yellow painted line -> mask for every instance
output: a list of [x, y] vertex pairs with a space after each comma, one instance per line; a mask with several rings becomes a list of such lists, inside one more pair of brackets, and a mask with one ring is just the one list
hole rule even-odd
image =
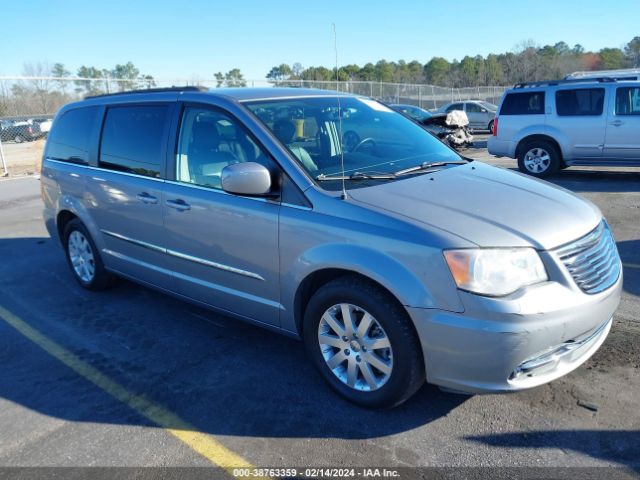
[[640, 269], [640, 264], [628, 263], [623, 263], [623, 267], [628, 268]]
[[49, 354], [104, 391], [159, 426], [165, 429], [175, 437], [215, 465], [225, 469], [231, 476], [233, 468], [255, 468], [250, 463], [224, 446], [211, 436], [198, 431], [196, 428], [165, 408], [153, 402], [142, 395], [134, 394], [87, 363], [68, 350], [44, 335], [11, 312], [0, 306], [0, 318]]

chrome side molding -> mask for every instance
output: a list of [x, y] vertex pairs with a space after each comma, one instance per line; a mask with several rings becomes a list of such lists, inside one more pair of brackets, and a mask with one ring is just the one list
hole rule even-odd
[[256, 273], [234, 267], [187, 254], [142, 241], [122, 235], [118, 233], [102, 229], [101, 232], [106, 235], [119, 239], [150, 250], [162, 253], [203, 265], [236, 274], [256, 279], [261, 281], [265, 281], [264, 277]]

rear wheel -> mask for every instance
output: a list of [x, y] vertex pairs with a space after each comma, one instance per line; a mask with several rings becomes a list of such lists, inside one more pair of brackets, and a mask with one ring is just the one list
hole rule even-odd
[[24, 137], [22, 135], [18, 134], [17, 133], [14, 137], [14, 142], [17, 143], [22, 143], [24, 141]]
[[78, 219], [74, 219], [69, 222], [65, 228], [63, 237], [67, 261], [75, 278], [82, 287], [91, 290], [101, 290], [112, 285], [114, 281], [114, 276], [105, 269], [101, 258], [99, 252], [88, 231], [82, 222]]
[[494, 120], [491, 120], [488, 125], [488, 130], [491, 135], [493, 132], [494, 124]]
[[518, 168], [524, 173], [540, 178], [546, 177], [558, 171], [561, 163], [560, 155], [555, 145], [549, 141], [545, 140], [537, 140], [526, 143], [520, 148], [520, 152], [518, 156]]
[[320, 288], [313, 296], [306, 309], [304, 321], [304, 339], [306, 348], [318, 370], [334, 390], [347, 399], [362, 406], [373, 408], [388, 408], [404, 402], [424, 383], [424, 365], [418, 338], [404, 309], [385, 291], [375, 284], [357, 276], [345, 276], [332, 281]]

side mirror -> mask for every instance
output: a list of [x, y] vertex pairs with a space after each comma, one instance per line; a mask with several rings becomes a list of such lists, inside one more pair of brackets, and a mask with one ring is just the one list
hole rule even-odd
[[244, 162], [226, 166], [222, 171], [221, 176], [221, 186], [224, 191], [230, 193], [243, 195], [256, 196], [269, 194], [271, 187], [271, 175], [268, 169], [259, 163], [253, 162]]
[[481, 109], [481, 113], [487, 113], [487, 110], [483, 108]]

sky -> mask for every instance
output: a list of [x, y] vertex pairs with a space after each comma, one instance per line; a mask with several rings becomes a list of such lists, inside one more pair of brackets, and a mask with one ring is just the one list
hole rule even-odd
[[160, 79], [212, 79], [215, 72], [239, 68], [247, 79], [262, 80], [272, 66], [282, 63], [332, 67], [335, 63], [332, 23], [336, 23], [339, 64], [363, 64], [381, 59], [426, 62], [434, 56], [460, 60], [463, 56], [513, 51], [518, 43], [529, 40], [541, 45], [564, 41], [571, 46], [579, 42], [588, 50], [598, 50], [603, 47], [621, 47], [640, 33], [640, 0], [472, 0], [365, 0], [280, 1], [236, 0], [180, 0], [111, 0], [103, 3], [83, 0], [29, 0], [29, 7], [16, 0], [2, 3], [2, 42], [0, 48], [0, 76], [21, 75], [26, 62], [62, 63], [74, 74], [80, 65], [111, 69], [116, 64], [131, 61], [144, 73]]

